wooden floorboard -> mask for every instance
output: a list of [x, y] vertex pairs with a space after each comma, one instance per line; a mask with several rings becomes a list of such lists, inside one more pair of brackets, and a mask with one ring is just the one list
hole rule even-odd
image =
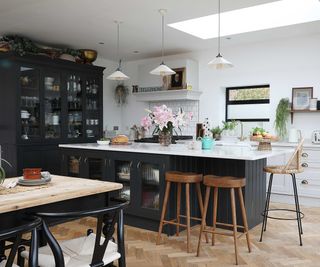
[[[250, 231], [252, 246], [252, 252], [248, 253], [245, 237], [243, 235], [239, 240], [239, 266], [265, 267], [280, 266], [286, 267], [291, 266], [303, 267], [308, 266], [320, 266], [320, 208], [306, 208], [302, 207], [302, 211], [306, 214], [303, 220], [303, 230], [304, 228], [303, 241], [304, 245], [300, 248], [298, 240], [297, 224], [296, 221], [283, 221], [269, 220], [267, 230], [264, 235], [264, 239], [262, 243], [259, 242], [261, 224]], [[186, 253], [186, 233], [182, 231], [180, 237], [168, 237], [162, 234], [162, 241], [161, 245], [155, 245], [156, 241], [156, 233], [128, 226], [125, 226], [125, 232], [127, 263], [127, 267], [189, 267], [234, 266], [235, 263], [233, 241], [232, 237], [216, 236], [216, 245], [206, 244], [204, 239], [201, 246], [201, 256], [196, 258], [195, 254], [199, 231], [199, 226], [193, 227], [191, 233], [192, 253]], [[53, 232], [58, 239], [67, 239], [79, 236], [84, 234], [88, 228], [94, 228], [94, 221], [91, 219], [81, 219], [81, 220], [60, 225], [53, 228]], [[293, 208], [293, 206], [273, 203], [271, 208]]]

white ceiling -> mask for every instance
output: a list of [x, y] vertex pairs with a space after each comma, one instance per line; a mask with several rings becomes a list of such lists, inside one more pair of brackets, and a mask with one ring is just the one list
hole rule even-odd
[[[159, 1], [151, 0], [118, 0], [114, 1], [108, 0], [0, 0], [0, 35], [11, 33], [20, 34], [40, 42], [48, 44], [65, 45], [77, 48], [90, 48], [98, 50], [100, 56], [110, 59], [116, 59], [116, 26], [112, 21], [119, 20], [124, 22], [121, 26], [121, 55], [124, 60], [133, 60], [161, 55], [161, 19], [157, 9], [164, 8], [169, 9], [166, 18], [166, 24], [202, 16], [213, 14], [217, 12], [217, 0], [163, 0]], [[253, 42], [259, 42], [274, 39], [320, 33], [320, 21], [275, 29], [249, 33], [232, 36], [231, 40], [223, 40], [223, 46], [230, 46]], [[216, 39], [202, 40], [166, 26], [166, 55], [205, 49], [216, 47]], [[222, 12], [236, 9], [276, 1], [274, 0], [221, 0]], [[134, 54], [135, 49], [140, 53]], [[104, 41], [104, 45], [97, 44]]]

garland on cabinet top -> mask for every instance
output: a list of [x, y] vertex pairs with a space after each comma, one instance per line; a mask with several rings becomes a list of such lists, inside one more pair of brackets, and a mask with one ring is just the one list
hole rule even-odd
[[37, 55], [42, 55], [50, 57], [53, 59], [58, 58], [67, 60], [79, 63], [83, 63], [90, 64], [96, 59], [97, 55], [97, 51], [88, 49], [59, 48], [54, 47], [50, 47], [39, 44], [37, 44], [28, 38], [22, 36], [14, 35], [4, 35], [0, 37], [0, 52], [7, 52], [12, 51], [16, 53], [21, 56], [24, 56], [28, 54]]

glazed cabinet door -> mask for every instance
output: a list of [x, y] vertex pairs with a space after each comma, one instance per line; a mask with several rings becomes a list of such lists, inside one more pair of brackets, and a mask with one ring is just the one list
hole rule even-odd
[[101, 78], [95, 75], [88, 75], [84, 76], [83, 83], [85, 99], [84, 101], [85, 105], [84, 106], [85, 128], [85, 137], [89, 142], [94, 141], [102, 137], [103, 122], [102, 113], [102, 90], [103, 90]]
[[62, 103], [62, 88], [61, 84], [62, 80], [61, 78], [60, 71], [56, 70], [44, 69], [43, 71], [42, 88], [43, 94], [44, 116], [43, 128], [44, 130], [44, 139], [47, 141], [55, 141], [62, 138], [62, 130], [63, 132], [62, 124], [63, 120]]
[[108, 160], [107, 167], [110, 171], [107, 175], [107, 180], [114, 182], [121, 183], [124, 187], [118, 192], [114, 192], [110, 193], [110, 203], [117, 203], [121, 202], [130, 201], [130, 204], [128, 208], [126, 208], [125, 213], [129, 213], [137, 216], [136, 211], [136, 180], [135, 173], [133, 167], [136, 163], [135, 159], [132, 155], [124, 153], [111, 153]]
[[72, 177], [85, 178], [86, 170], [84, 162], [85, 157], [84, 157], [83, 153], [79, 150], [68, 150], [62, 149], [61, 162], [62, 160], [62, 167], [61, 171], [63, 175]]
[[41, 115], [40, 94], [40, 90], [41, 86], [40, 81], [40, 69], [34, 66], [25, 64], [19, 66], [19, 78], [18, 85], [19, 83], [20, 100], [20, 104], [18, 124], [18, 139], [23, 143], [39, 142], [41, 138]]
[[137, 188], [136, 198], [137, 200], [137, 207], [139, 211], [139, 216], [154, 219], [160, 219], [160, 215], [164, 193], [165, 184], [164, 180], [165, 172], [168, 167], [167, 157], [163, 157], [158, 155], [142, 155], [139, 159], [135, 167], [135, 173]]
[[85, 170], [84, 173], [84, 177], [86, 178], [105, 181], [107, 180], [107, 176], [109, 172], [109, 161], [106, 157], [106, 153], [98, 151], [92, 152], [88, 151], [90, 152], [85, 152], [84, 161], [84, 166]]
[[64, 88], [65, 92], [66, 114], [66, 132], [65, 137], [68, 141], [72, 141], [77, 142], [83, 141], [84, 137], [84, 93], [83, 82], [82, 78], [80, 74], [76, 72], [69, 72], [64, 75]]

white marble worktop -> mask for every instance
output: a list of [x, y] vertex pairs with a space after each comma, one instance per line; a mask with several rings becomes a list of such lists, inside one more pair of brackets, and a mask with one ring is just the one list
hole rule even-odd
[[[225, 140], [227, 141], [222, 140], [220, 141], [216, 141], [217, 146], [218, 145], [233, 146], [257, 146], [259, 142], [255, 141], [250, 141], [246, 140], [241, 142], [242, 141], [237, 140], [233, 141]], [[297, 143], [293, 143], [281, 141], [277, 142], [272, 142], [272, 146], [275, 147], [285, 147], [294, 148], [299, 144]], [[320, 150], [320, 144], [316, 144], [312, 143], [310, 139], [306, 139], [304, 142], [303, 147], [306, 148], [310, 149]]]
[[239, 146], [227, 145], [229, 146], [218, 145], [214, 146], [212, 150], [194, 150], [188, 149], [187, 144], [173, 144], [167, 147], [162, 146], [158, 144], [146, 143], [133, 143], [130, 145], [99, 145], [95, 143], [85, 143], [81, 144], [60, 144], [59, 147], [64, 148], [83, 149], [104, 151], [108, 151], [140, 153], [152, 154], [171, 155], [187, 156], [196, 157], [219, 158], [226, 159], [249, 160], [256, 160], [291, 153], [294, 151], [292, 148], [275, 148], [271, 151], [258, 151], [256, 147], [244, 146]]

